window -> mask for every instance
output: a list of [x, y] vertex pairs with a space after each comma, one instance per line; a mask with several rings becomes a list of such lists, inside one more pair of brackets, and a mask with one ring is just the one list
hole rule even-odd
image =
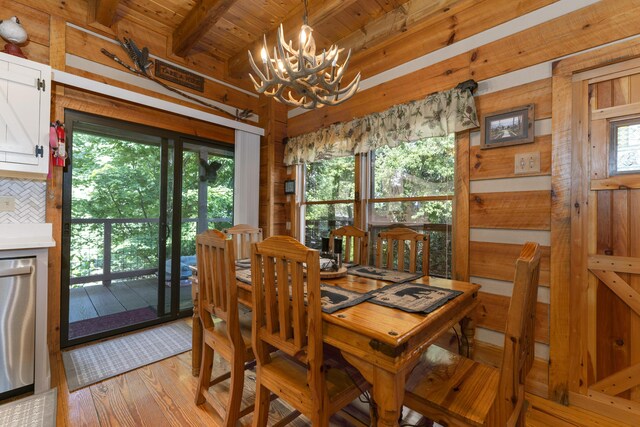
[[304, 202], [305, 234], [305, 244], [310, 248], [320, 249], [322, 236], [328, 236], [329, 230], [346, 225], [353, 224], [355, 187], [355, 164], [354, 157], [345, 157], [326, 160], [304, 165], [305, 175], [305, 198]]
[[395, 147], [383, 147], [372, 152], [370, 164], [371, 188], [371, 198], [369, 202], [369, 216], [370, 234], [374, 239], [378, 232], [393, 225], [402, 224], [417, 231], [429, 233], [431, 241], [430, 256], [430, 269], [432, 275], [451, 277], [451, 239], [452, 203], [454, 192], [455, 150], [455, 140], [454, 135], [442, 138], [432, 138], [401, 144]]
[[628, 120], [611, 122], [610, 166], [610, 175], [640, 172], [640, 118], [635, 118]]

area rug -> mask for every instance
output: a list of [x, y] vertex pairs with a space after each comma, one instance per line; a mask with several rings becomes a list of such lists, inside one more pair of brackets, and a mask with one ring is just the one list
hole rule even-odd
[[46, 392], [23, 398], [0, 406], [0, 426], [23, 427], [47, 427], [56, 425], [57, 389], [54, 388]]
[[377, 304], [400, 309], [407, 312], [427, 314], [437, 309], [463, 292], [415, 283], [400, 283], [398, 284], [389, 285], [369, 293], [371, 297], [368, 301]]
[[170, 324], [79, 348], [62, 353], [69, 391], [73, 391], [103, 380], [187, 351], [191, 349], [192, 330], [190, 326], [183, 321], [179, 321]]
[[423, 273], [412, 273], [401, 271], [391, 270], [368, 266], [356, 266], [348, 269], [348, 273], [354, 275], [377, 280], [387, 281], [395, 283], [402, 283], [422, 277]]

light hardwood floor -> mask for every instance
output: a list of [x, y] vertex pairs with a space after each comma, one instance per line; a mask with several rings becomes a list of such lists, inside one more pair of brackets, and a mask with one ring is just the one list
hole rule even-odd
[[[70, 393], [67, 386], [61, 352], [51, 355], [52, 385], [58, 387], [57, 427], [94, 426], [211, 426], [220, 425], [221, 421], [208, 403], [196, 407], [194, 400], [197, 379], [191, 375], [191, 352], [183, 353]], [[626, 425], [591, 412], [562, 406], [536, 396], [527, 394], [529, 405], [527, 411], [527, 426], [590, 426], [622, 426]], [[356, 402], [332, 418], [332, 426], [367, 425], [368, 421], [367, 406]], [[278, 400], [271, 404], [270, 424], [288, 414], [289, 410]], [[414, 413], [405, 412], [405, 424], [423, 425], [420, 418]], [[253, 373], [248, 370], [245, 383], [250, 390], [244, 394], [250, 400], [254, 383]], [[290, 424], [295, 427], [309, 426], [309, 421], [300, 416]], [[243, 425], [250, 425], [251, 414], [242, 419]]]

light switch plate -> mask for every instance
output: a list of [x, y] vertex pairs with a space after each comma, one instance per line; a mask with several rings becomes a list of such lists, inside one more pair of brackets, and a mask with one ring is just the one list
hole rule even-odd
[[11, 212], [15, 211], [15, 197], [7, 196], [0, 196], [0, 212]]
[[540, 152], [531, 152], [529, 153], [520, 153], [515, 155], [515, 163], [514, 174], [521, 174], [540, 173]]

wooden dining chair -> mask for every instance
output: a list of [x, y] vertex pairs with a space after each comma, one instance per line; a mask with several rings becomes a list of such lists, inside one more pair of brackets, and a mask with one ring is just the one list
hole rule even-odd
[[222, 231], [233, 240], [235, 245], [235, 255], [236, 259], [246, 259], [250, 257], [251, 251], [251, 243], [258, 242], [263, 240], [263, 235], [262, 228], [256, 227], [246, 224], [238, 224]]
[[430, 239], [429, 235], [420, 233], [405, 227], [399, 227], [380, 232], [377, 237], [376, 248], [375, 266], [381, 268], [394, 269], [400, 271], [405, 271], [405, 257], [407, 244], [409, 248], [408, 259], [409, 261], [408, 272], [415, 273], [418, 267], [418, 260], [421, 259], [421, 270], [424, 275], [429, 275], [429, 259]]
[[507, 317], [502, 364], [500, 370], [477, 362], [435, 346], [429, 348], [407, 380], [404, 405], [443, 425], [458, 426], [507, 426], [524, 425], [524, 393], [525, 379], [534, 361], [534, 341], [535, 311], [539, 273], [540, 251], [538, 243], [525, 243], [517, 261], [512, 296]]
[[[252, 404], [241, 411], [241, 405], [244, 382], [245, 363], [254, 360], [251, 344], [251, 313], [240, 314], [235, 270], [234, 243], [222, 233], [216, 230], [199, 234], [196, 238], [196, 249], [199, 289], [199, 309], [203, 330], [203, 351], [195, 400], [198, 405], [208, 401], [224, 421], [224, 426], [236, 426], [238, 419], [254, 410]], [[209, 387], [230, 378], [228, 402], [221, 401], [208, 392]], [[212, 380], [211, 378], [215, 351], [230, 364], [230, 371]], [[212, 316], [217, 318], [214, 323]]]
[[330, 231], [330, 249], [333, 249], [334, 239], [336, 237], [344, 237], [342, 250], [343, 262], [348, 263], [352, 263], [362, 265], [368, 265], [368, 245], [369, 233], [351, 225], [347, 225]]
[[[320, 287], [319, 252], [306, 247], [290, 236], [273, 236], [260, 243], [252, 243], [253, 321], [252, 335], [257, 364], [256, 387], [256, 406], [252, 426], [266, 426], [268, 415], [271, 392], [277, 395], [311, 420], [312, 426], [327, 426], [330, 415], [336, 412], [363, 393], [359, 387], [366, 388], [366, 383], [354, 368], [350, 375], [344, 370], [349, 365], [335, 354], [326, 358], [323, 334]], [[306, 304], [305, 299], [305, 279], [304, 266], [306, 266]], [[280, 350], [270, 355], [271, 348]]]

